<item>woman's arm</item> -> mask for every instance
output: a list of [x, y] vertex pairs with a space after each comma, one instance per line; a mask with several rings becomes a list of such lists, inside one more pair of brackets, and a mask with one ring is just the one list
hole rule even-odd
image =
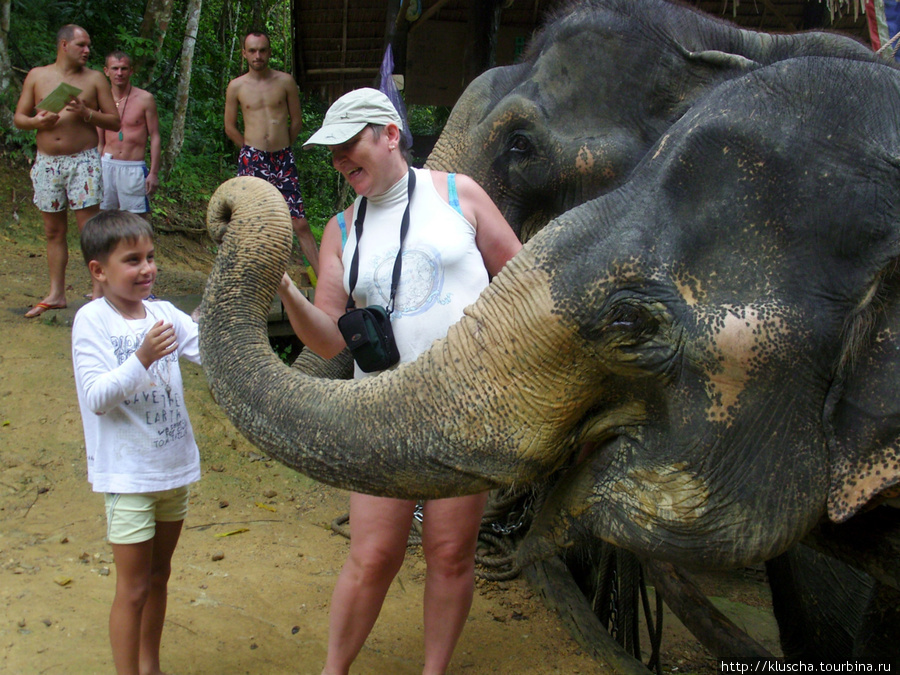
[[457, 174], [456, 185], [461, 207], [466, 218], [476, 226], [476, 245], [481, 253], [487, 270], [491, 277], [496, 276], [507, 262], [521, 249], [522, 245], [499, 210], [490, 197], [477, 182], [465, 175]]
[[286, 273], [283, 277], [278, 292], [293, 329], [305, 346], [324, 358], [331, 358], [341, 352], [347, 346], [337, 327], [337, 320], [345, 311], [347, 295], [343, 287], [343, 273], [341, 235], [336, 218], [332, 218], [327, 224], [323, 234], [319, 255], [320, 268], [315, 294], [315, 304], [311, 303], [296, 287]]

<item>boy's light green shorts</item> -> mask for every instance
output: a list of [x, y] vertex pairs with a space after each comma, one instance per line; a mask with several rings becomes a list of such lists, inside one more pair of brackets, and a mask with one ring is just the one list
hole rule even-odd
[[156, 522], [175, 522], [184, 520], [187, 512], [189, 493], [188, 485], [160, 492], [128, 494], [108, 493], [104, 494], [107, 518], [107, 540], [112, 544], [132, 544], [144, 542], [155, 537]]

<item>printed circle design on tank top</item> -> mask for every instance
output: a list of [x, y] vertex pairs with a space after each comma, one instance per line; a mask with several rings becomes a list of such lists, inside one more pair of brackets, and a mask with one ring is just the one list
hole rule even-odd
[[[440, 253], [432, 249], [417, 248], [403, 251], [402, 262], [401, 284], [395, 300], [394, 312], [396, 317], [405, 316], [412, 316], [426, 311], [436, 303], [446, 304], [450, 298], [440, 298], [444, 280]], [[395, 251], [376, 266], [374, 277], [375, 288], [381, 303], [385, 304], [389, 301], [391, 280], [396, 253]]]

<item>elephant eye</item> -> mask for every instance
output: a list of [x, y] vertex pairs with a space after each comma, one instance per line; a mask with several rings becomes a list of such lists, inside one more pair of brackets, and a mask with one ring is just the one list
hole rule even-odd
[[509, 151], [516, 153], [528, 153], [532, 150], [532, 145], [529, 139], [523, 134], [518, 132], [512, 134], [509, 140], [508, 147]]
[[611, 309], [607, 319], [609, 327], [629, 333], [636, 341], [644, 341], [649, 339], [657, 333], [660, 323], [643, 307], [630, 303], [622, 303]]

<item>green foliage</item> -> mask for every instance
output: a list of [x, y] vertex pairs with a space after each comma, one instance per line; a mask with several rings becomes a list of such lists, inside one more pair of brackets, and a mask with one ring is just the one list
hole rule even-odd
[[[138, 35], [128, 32], [123, 26], [118, 25], [116, 35], [116, 49], [123, 51], [131, 57], [132, 63], [137, 59], [143, 57], [148, 57], [153, 55], [155, 46], [154, 40], [150, 38], [143, 38]], [[105, 59], [105, 54], [111, 53], [108, 50], [103, 56]]]
[[302, 101], [303, 125], [296, 145], [298, 149], [295, 154], [307, 218], [311, 228], [317, 239], [321, 240], [321, 235], [328, 220], [346, 204], [339, 203], [341, 176], [332, 168], [330, 151], [321, 146], [314, 146], [307, 150], [300, 149], [302, 145], [322, 124], [327, 107], [319, 98], [308, 97]]
[[288, 335], [286, 336], [274, 336], [269, 338], [270, 345], [278, 357], [287, 365], [291, 365], [296, 359], [303, 347], [302, 343], [295, 335]]
[[[12, 121], [12, 116], [10, 112], [8, 120], [6, 114], [0, 114], [0, 154], [13, 164], [27, 165], [33, 162], [36, 149], [34, 132], [22, 132], [14, 128]], [[0, 92], [0, 110], [4, 109], [14, 112], [19, 92], [15, 89]]]
[[[184, 144], [176, 164], [152, 201], [155, 222], [166, 222], [169, 226], [196, 232], [203, 226], [195, 212], [205, 213], [205, 203], [220, 183], [234, 175], [238, 149], [225, 137], [223, 124], [224, 96], [228, 82], [246, 70], [241, 54], [241, 40], [249, 30], [263, 28], [270, 36], [272, 51], [271, 68], [292, 71], [291, 0], [203, 0], [192, 70], [190, 99], [185, 122]], [[102, 70], [104, 55], [118, 48], [135, 57], [154, 55], [155, 42], [139, 35], [147, 0], [13, 0], [11, 13], [10, 58], [19, 74], [56, 60], [55, 32], [65, 23], [75, 23], [87, 29], [92, 39], [91, 67]], [[331, 165], [331, 154], [323, 147], [302, 151], [302, 143], [321, 126], [327, 104], [309, 95], [303, 101], [303, 128], [294, 148], [308, 220], [318, 240], [330, 216], [347, 205], [354, 196]], [[156, 96], [164, 148], [171, 132], [179, 72], [179, 62], [186, 21], [187, 0], [174, 0], [173, 14], [151, 83], [144, 85]], [[409, 125], [414, 134], [438, 135], [450, 113], [447, 108], [409, 106]], [[35, 155], [34, 133], [0, 128], [0, 151], [29, 163]], [[140, 72], [135, 74], [135, 83], [142, 83]]]
[[440, 134], [446, 123], [451, 110], [449, 107], [441, 106], [428, 106], [414, 105], [408, 106], [407, 113], [409, 126], [410, 130], [414, 136], [423, 135], [435, 136]]
[[116, 48], [117, 36], [120, 32], [137, 35], [143, 16], [145, 2], [134, 0], [122, 2], [118, 0], [13, 0], [10, 15], [10, 57], [15, 68], [26, 71], [34, 67], [52, 62], [56, 55], [56, 34], [59, 28], [66, 24], [73, 23], [84, 27], [92, 37], [92, 53], [89, 66], [102, 69], [104, 55]]
[[25, 71], [35, 66], [45, 64], [53, 60], [56, 54], [55, 39], [56, 30], [67, 22], [61, 21], [53, 28], [50, 24], [50, 16], [59, 17], [67, 12], [68, 4], [62, 0], [42, 2], [27, 0], [13, 0], [10, 11], [9, 52], [13, 66]]

